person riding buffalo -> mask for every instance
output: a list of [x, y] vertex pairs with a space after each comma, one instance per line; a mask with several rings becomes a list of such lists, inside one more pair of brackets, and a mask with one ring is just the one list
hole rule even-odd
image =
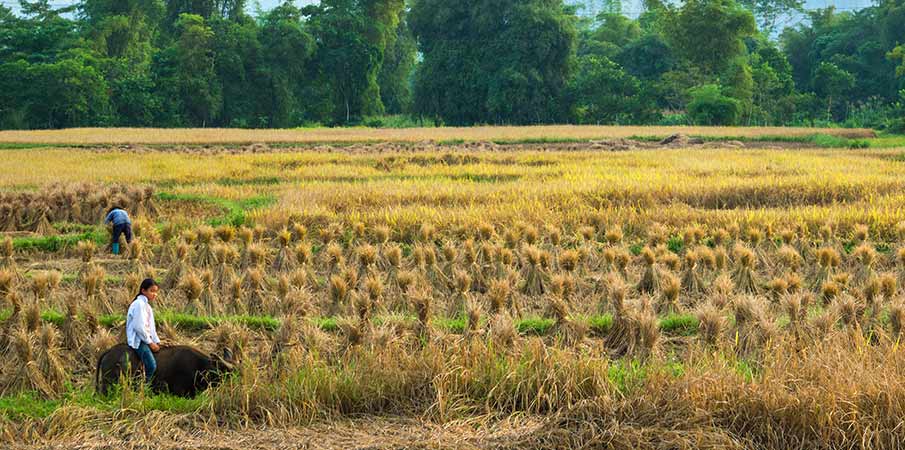
[[150, 304], [155, 301], [159, 292], [159, 286], [153, 279], [147, 278], [141, 283], [139, 292], [129, 307], [126, 319], [126, 333], [128, 346], [136, 351], [144, 367], [146, 381], [150, 385], [157, 366], [154, 354], [160, 351], [160, 340], [157, 334], [153, 310]]

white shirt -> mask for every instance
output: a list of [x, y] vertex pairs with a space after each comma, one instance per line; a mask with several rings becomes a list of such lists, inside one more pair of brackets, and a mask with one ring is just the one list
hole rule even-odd
[[160, 344], [156, 329], [153, 311], [146, 296], [140, 294], [131, 304], [128, 311], [126, 321], [127, 344], [131, 347], [137, 350], [142, 342], [149, 344], [151, 343]]

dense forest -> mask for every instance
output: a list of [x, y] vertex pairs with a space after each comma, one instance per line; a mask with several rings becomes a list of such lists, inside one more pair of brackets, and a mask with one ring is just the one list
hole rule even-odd
[[577, 7], [558, 0], [325, 0], [301, 7], [289, 1], [269, 10], [250, 13], [245, 0], [86, 0], [63, 8], [49, 0], [21, 1], [17, 12], [0, 5], [0, 129], [94, 126], [221, 127], [279, 127], [351, 125], [391, 126], [392, 121], [428, 125], [579, 123], [584, 124], [858, 125], [903, 132], [905, 123], [905, 0], [879, 0], [875, 5], [856, 12], [838, 12], [831, 9], [808, 11], [809, 21], [778, 31], [778, 15], [803, 10], [800, 0], [689, 0], [679, 3], [645, 0], [643, 12], [635, 19], [623, 16], [617, 2], [591, 18], [579, 15]]

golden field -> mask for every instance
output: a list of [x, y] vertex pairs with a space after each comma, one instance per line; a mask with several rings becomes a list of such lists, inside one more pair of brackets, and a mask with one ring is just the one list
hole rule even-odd
[[[570, 142], [487, 144], [221, 146], [215, 143], [366, 141], [362, 130], [330, 130], [331, 136], [258, 131], [250, 142], [238, 134], [177, 130], [157, 135], [117, 131], [104, 139], [132, 139], [129, 146], [5, 148], [0, 171], [0, 444], [17, 448], [123, 448], [204, 448], [215, 441], [223, 448], [569, 448], [898, 449], [905, 438], [905, 357], [900, 346], [905, 327], [905, 154], [901, 148], [853, 149], [729, 142], [679, 146], [571, 141], [669, 133], [675, 129], [546, 127], [541, 133], [534, 129], [468, 129], [455, 136], [418, 137], [413, 130], [387, 130], [383, 140], [529, 140], [567, 133]], [[122, 338], [123, 316], [140, 280], [148, 275], [160, 280], [163, 292], [155, 308], [160, 334], [168, 344], [190, 344], [210, 352], [229, 347], [239, 358], [237, 368], [223, 383], [190, 400], [149, 392], [129, 381], [108, 397], [95, 393], [93, 377], [97, 354]], [[107, 230], [97, 224], [110, 204], [123, 204], [133, 213], [136, 240], [121, 257], [109, 255]], [[794, 136], [795, 130], [699, 129], [688, 134], [716, 136]], [[58, 133], [67, 144], [100, 142], [96, 131]], [[208, 136], [211, 146], [145, 145], [166, 142], [192, 143], [195, 136]], [[49, 143], [53, 134], [34, 133], [35, 142]]]
[[26, 190], [56, 182], [114, 183], [165, 186], [157, 191], [213, 199], [238, 200], [255, 197], [269, 197], [272, 206], [249, 212], [257, 223], [276, 229], [292, 220], [315, 227], [337, 222], [350, 226], [359, 221], [370, 227], [386, 223], [399, 233], [413, 234], [424, 222], [443, 229], [471, 227], [483, 221], [503, 226], [518, 221], [540, 225], [552, 224], [575, 230], [604, 214], [604, 220], [639, 232], [655, 221], [676, 229], [691, 223], [713, 228], [752, 223], [777, 229], [800, 224], [814, 232], [828, 221], [848, 233], [856, 223], [866, 224], [884, 241], [893, 238], [894, 226], [903, 216], [903, 192], [905, 173], [900, 150], [794, 149], [650, 149], [618, 152], [574, 151], [479, 151], [453, 146], [436, 151], [393, 153], [306, 152], [289, 148], [270, 153], [200, 153], [190, 149], [182, 152], [122, 152], [58, 149], [5, 150], [0, 166], [0, 187], [11, 191]]

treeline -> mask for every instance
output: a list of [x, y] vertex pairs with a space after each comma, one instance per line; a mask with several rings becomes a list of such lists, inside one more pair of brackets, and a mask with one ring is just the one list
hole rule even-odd
[[905, 0], [884, 0], [856, 13], [838, 13], [830, 9], [810, 13], [810, 20], [773, 38], [777, 15], [802, 8], [799, 0], [688, 0], [678, 5], [647, 0], [639, 19], [626, 18], [614, 7], [590, 20], [559, 0], [324, 0], [301, 8], [288, 1], [273, 9], [249, 14], [245, 0], [84, 0], [73, 7], [55, 8], [50, 0], [22, 1], [19, 15], [0, 5], [0, 127], [7, 129], [93, 126], [220, 127], [292, 127], [306, 125], [382, 124], [380, 117], [403, 114], [416, 123], [456, 125], [566, 123], [633, 124], [725, 124], [742, 125], [835, 124], [905, 129]]

